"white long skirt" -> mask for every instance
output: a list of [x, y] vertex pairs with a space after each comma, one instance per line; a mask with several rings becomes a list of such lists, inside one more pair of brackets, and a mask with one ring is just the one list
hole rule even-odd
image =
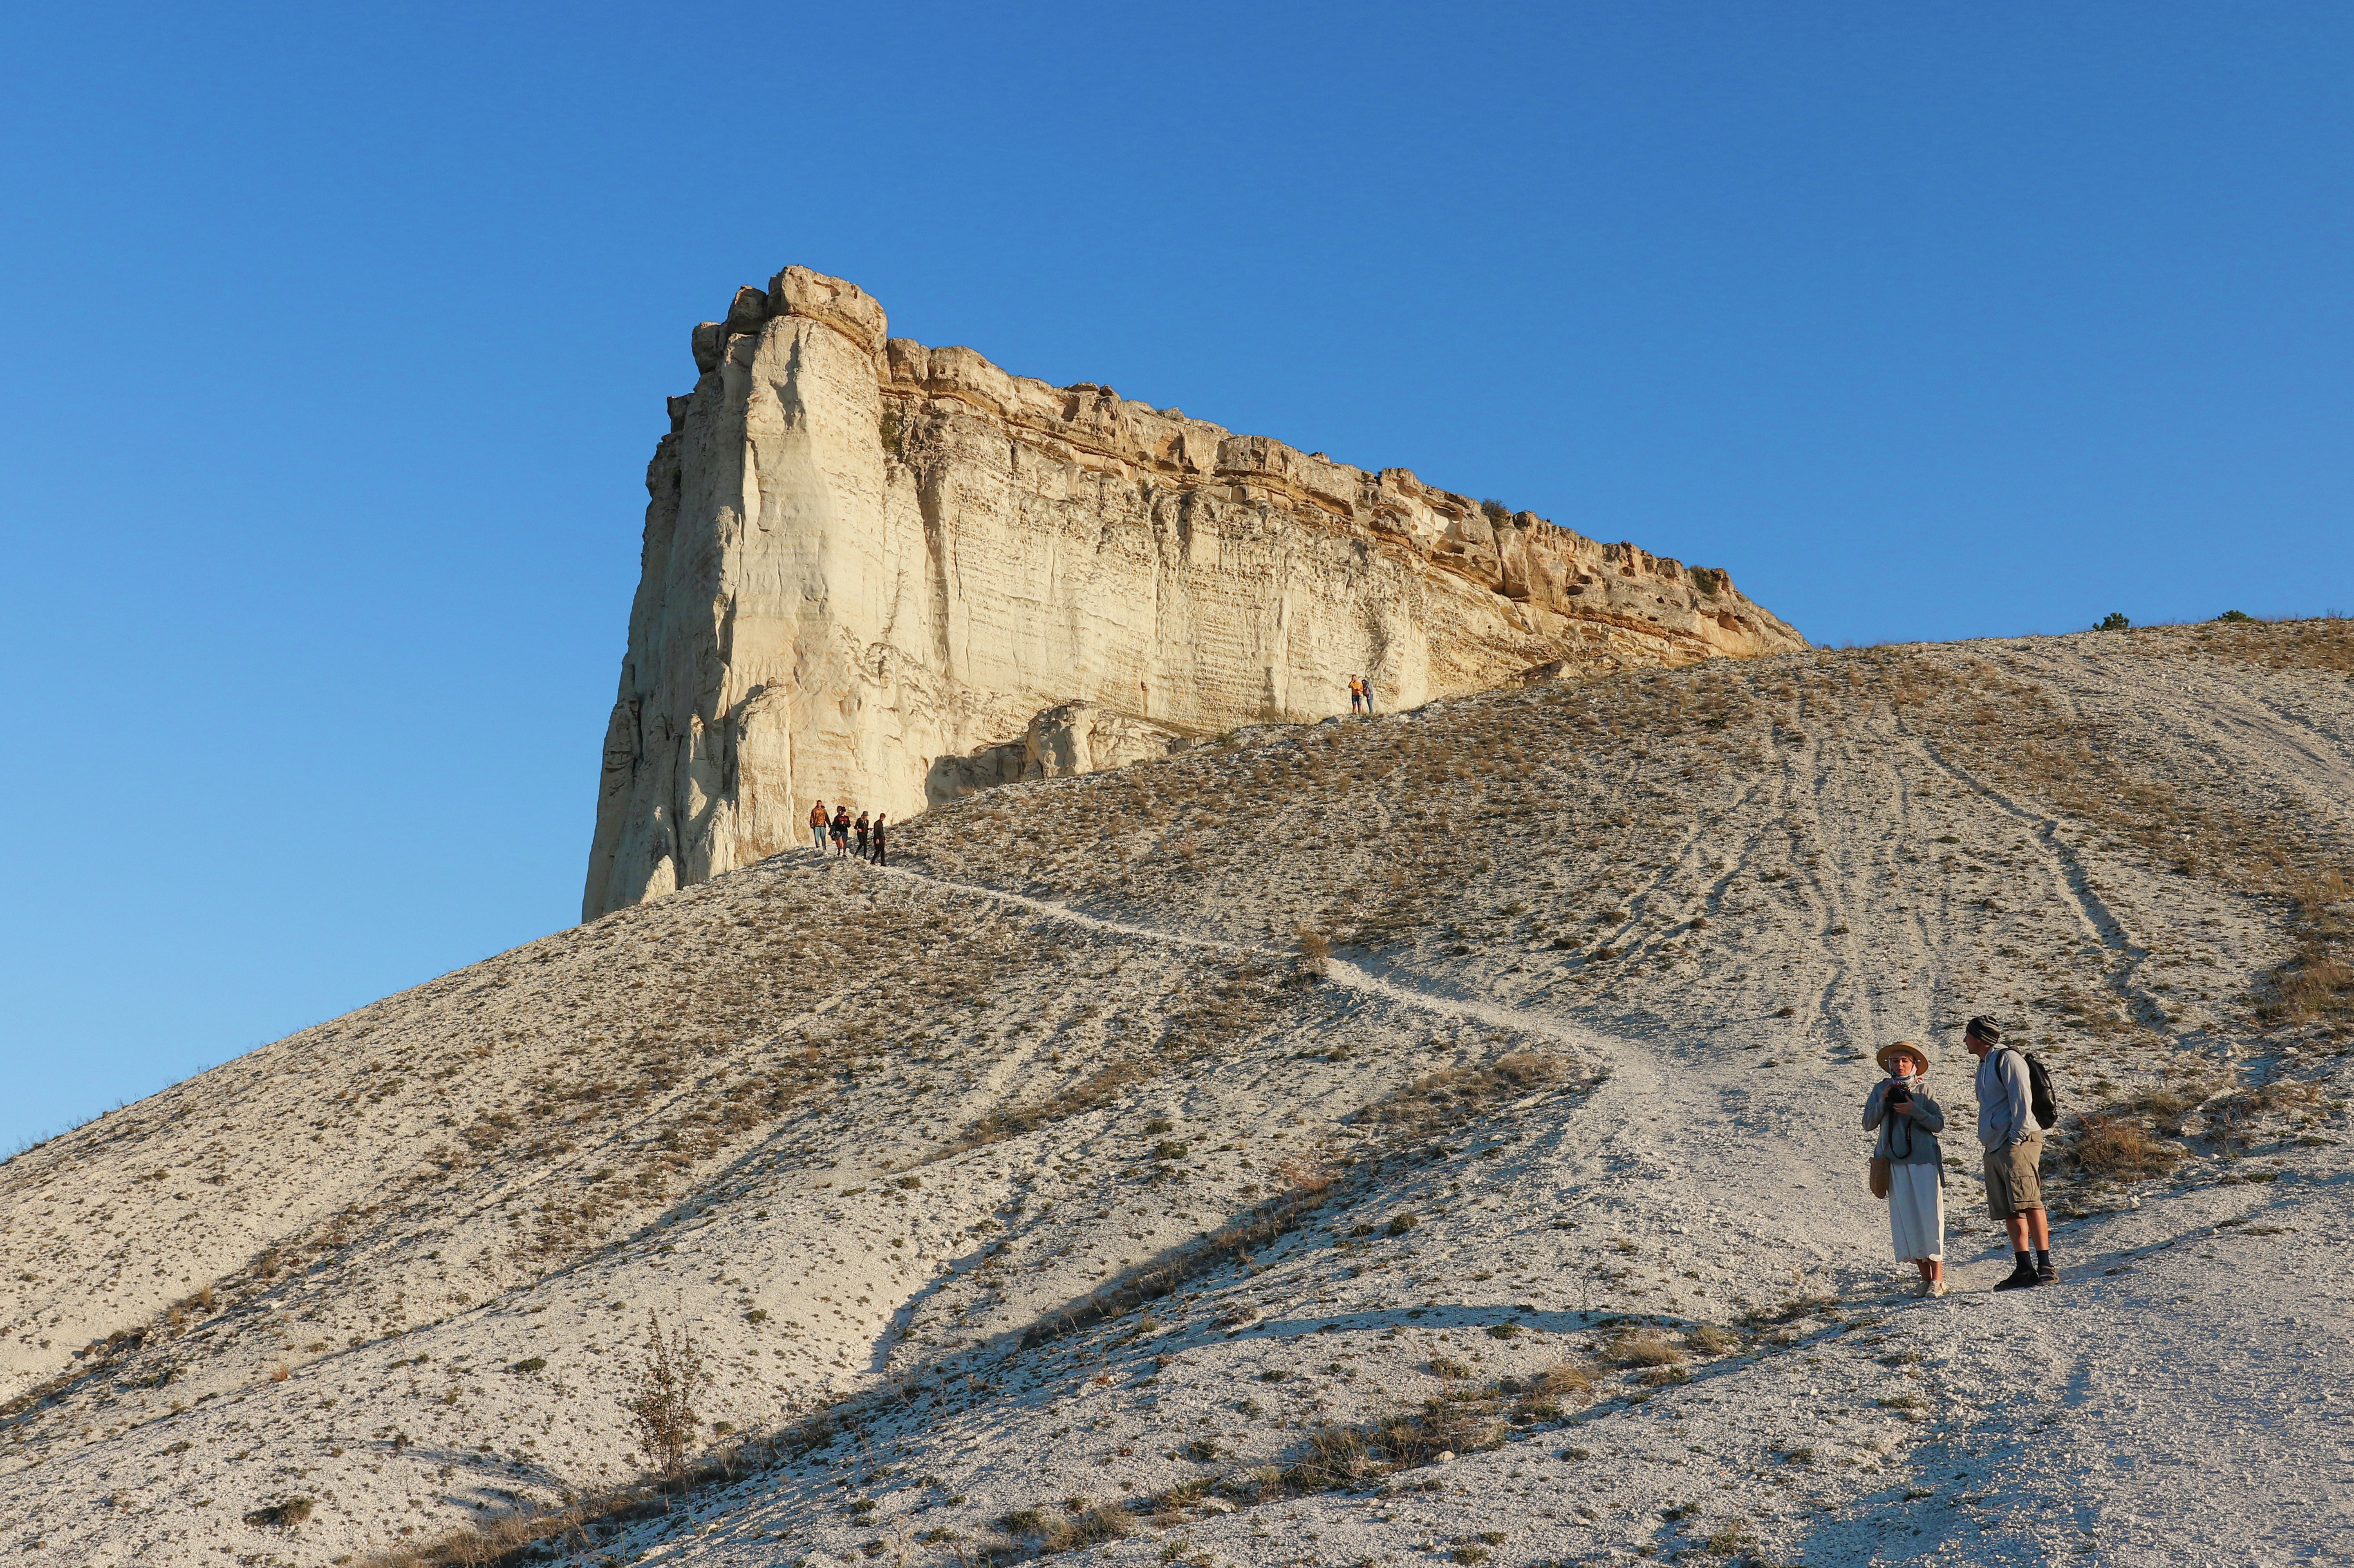
[[1888, 1202], [1895, 1257], [1901, 1261], [1942, 1260], [1943, 1204], [1938, 1166], [1927, 1163], [1891, 1163], [1891, 1189]]

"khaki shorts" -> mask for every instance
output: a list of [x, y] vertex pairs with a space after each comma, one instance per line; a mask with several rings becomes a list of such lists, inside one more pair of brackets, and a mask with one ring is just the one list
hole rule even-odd
[[2044, 1209], [2038, 1172], [2043, 1139], [2039, 1129], [2016, 1145], [1986, 1153], [1983, 1158], [1986, 1190], [1989, 1213], [1997, 1221], [2006, 1221], [2026, 1211]]

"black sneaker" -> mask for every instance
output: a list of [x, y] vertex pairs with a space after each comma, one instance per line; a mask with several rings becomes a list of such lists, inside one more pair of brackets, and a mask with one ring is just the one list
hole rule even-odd
[[2034, 1287], [2041, 1283], [2037, 1271], [2031, 1263], [2022, 1262], [2016, 1266], [2013, 1272], [1993, 1287], [1996, 1291]]
[[2052, 1286], [2058, 1284], [2058, 1277], [2056, 1266], [2048, 1261], [2038, 1266], [2035, 1271], [2035, 1283], [2040, 1286]]

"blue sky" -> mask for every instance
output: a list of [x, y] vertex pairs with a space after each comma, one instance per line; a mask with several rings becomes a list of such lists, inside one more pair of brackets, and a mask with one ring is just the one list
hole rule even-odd
[[1078, 380], [1538, 512], [1582, 531], [1715, 567], [1823, 643], [2076, 629], [2114, 609], [2140, 620], [2354, 609], [2354, 323], [2349, 323], [2354, 13], [2342, 5], [1658, 4], [1628, 5], [750, 7], [720, 5], [15, 6], [0, 21], [0, 593], [13, 645], [1, 783], [14, 894], [0, 915], [0, 1146], [45, 1130], [573, 919], [662, 398], [689, 387], [688, 327], [790, 260], [858, 280], [907, 336], [973, 345], [1017, 373]]

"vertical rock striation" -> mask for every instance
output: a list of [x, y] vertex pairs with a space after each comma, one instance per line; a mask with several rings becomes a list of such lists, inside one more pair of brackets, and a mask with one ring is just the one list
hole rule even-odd
[[1736, 592], [1728, 577], [1424, 485], [1404, 469], [1369, 472], [1081, 384], [1059, 388], [1007, 374], [972, 351], [889, 338], [880, 304], [852, 284], [796, 267], [737, 295], [725, 321], [697, 325], [691, 342], [699, 376], [650, 462], [642, 572], [606, 742], [583, 917], [656, 896], [798, 843], [814, 800], [905, 815], [987, 782], [1104, 767], [1243, 723], [1314, 718], [1345, 709], [1348, 676], [1363, 673], [1384, 709], [1500, 683], [1540, 666], [1576, 670], [1761, 655], [1806, 646], [1793, 629]]

